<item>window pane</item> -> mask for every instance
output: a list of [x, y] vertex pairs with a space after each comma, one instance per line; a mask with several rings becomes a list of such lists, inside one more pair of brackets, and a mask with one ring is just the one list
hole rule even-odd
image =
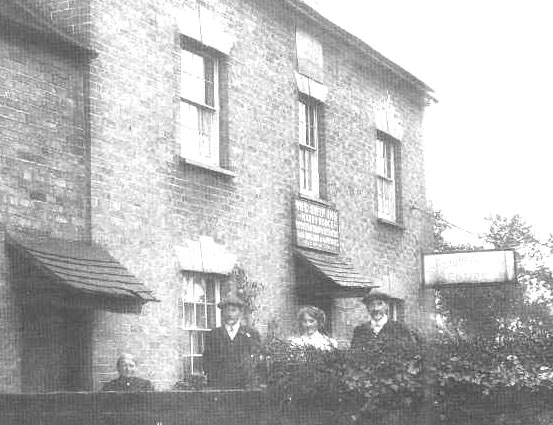
[[196, 331], [192, 333], [192, 354], [202, 354], [204, 349], [203, 338], [203, 332]]
[[203, 329], [207, 329], [206, 306], [203, 304], [197, 304], [196, 307], [196, 326], [199, 328]]
[[395, 183], [392, 181], [386, 180], [382, 178], [378, 178], [377, 181], [378, 209], [378, 216], [388, 220], [395, 221], [396, 219], [395, 189]]
[[190, 356], [185, 356], [184, 358], [183, 365], [184, 375], [190, 375], [192, 372], [192, 357]]
[[202, 357], [194, 357], [194, 361], [193, 372], [195, 374], [203, 374], [203, 361]]
[[307, 132], [306, 109], [306, 105], [300, 101], [299, 106], [299, 143], [305, 145], [307, 142]]
[[201, 110], [201, 128], [200, 151], [200, 155], [211, 159], [213, 153], [212, 144], [213, 120], [213, 112], [208, 110]]
[[190, 327], [194, 327], [195, 323], [194, 322], [194, 304], [190, 303], [185, 303], [184, 306], [184, 326], [188, 328]]
[[207, 308], [207, 328], [212, 329], [216, 327], [216, 319], [217, 307], [214, 305], [208, 305]]
[[186, 50], [181, 51], [181, 95], [185, 98], [200, 103], [204, 103], [206, 98], [205, 87], [205, 71], [204, 58]]
[[313, 167], [312, 163], [313, 159], [313, 152], [311, 151], [306, 150], [305, 152], [306, 158], [305, 157], [306, 175], [306, 189], [311, 191], [313, 187], [312, 186], [312, 179]]
[[204, 100], [206, 104], [211, 106], [215, 106], [214, 99], [214, 90], [215, 84], [214, 77], [215, 79], [214, 66], [214, 60], [210, 58], [204, 58], [205, 70], [205, 100]]
[[385, 157], [384, 142], [381, 140], [377, 139], [376, 144], [376, 157], [377, 173], [382, 176], [385, 176]]
[[205, 280], [206, 284], [206, 288], [207, 302], [212, 304], [216, 302], [216, 283], [213, 278], [209, 278]]
[[198, 107], [185, 102], [181, 102], [181, 123], [183, 127], [189, 129], [197, 134], [199, 133], [199, 112]]
[[307, 106], [308, 112], [308, 125], [307, 144], [312, 147], [316, 149], [317, 131], [317, 125], [316, 108], [312, 105]]
[[197, 303], [201, 303], [201, 304], [205, 303], [205, 289], [204, 282], [200, 279], [199, 279], [194, 282], [193, 288], [194, 292], [194, 302]]

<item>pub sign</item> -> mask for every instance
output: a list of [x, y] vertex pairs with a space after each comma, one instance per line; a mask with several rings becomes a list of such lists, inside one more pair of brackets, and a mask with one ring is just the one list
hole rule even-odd
[[331, 207], [312, 201], [302, 198], [296, 198], [294, 201], [294, 229], [296, 246], [338, 254], [340, 250], [339, 233], [339, 218], [338, 211]]

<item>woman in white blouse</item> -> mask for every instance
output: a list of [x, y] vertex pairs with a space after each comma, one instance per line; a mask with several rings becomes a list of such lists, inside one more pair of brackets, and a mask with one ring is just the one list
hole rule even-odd
[[323, 333], [325, 328], [326, 318], [324, 311], [314, 306], [303, 306], [298, 313], [298, 318], [301, 335], [291, 339], [291, 344], [301, 347], [306, 348], [310, 346], [320, 350], [329, 351], [337, 348], [337, 341], [329, 337]]

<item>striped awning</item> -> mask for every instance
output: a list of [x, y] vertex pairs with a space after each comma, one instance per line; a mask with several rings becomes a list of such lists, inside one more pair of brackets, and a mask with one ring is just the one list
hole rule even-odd
[[34, 283], [39, 282], [39, 286], [50, 289], [52, 293], [65, 295], [69, 294], [83, 299], [96, 300], [105, 300], [98, 305], [110, 310], [118, 310], [117, 305], [143, 304], [149, 301], [157, 301], [151, 290], [139, 281], [119, 262], [109, 254], [107, 250], [96, 244], [83, 242], [49, 238], [45, 239], [25, 239], [8, 236], [5, 240], [18, 256], [20, 265], [19, 269], [31, 276], [27, 281]]
[[326, 284], [314, 285], [311, 289], [319, 293], [328, 292], [333, 293], [337, 296], [360, 296], [367, 293], [376, 286], [373, 282], [356, 269], [351, 260], [342, 256], [303, 249], [299, 248], [295, 248], [295, 255], [301, 262], [315, 270]]

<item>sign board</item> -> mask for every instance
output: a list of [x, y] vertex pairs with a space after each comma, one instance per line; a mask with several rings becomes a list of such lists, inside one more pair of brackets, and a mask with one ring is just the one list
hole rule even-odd
[[339, 253], [340, 249], [339, 234], [339, 217], [336, 209], [306, 199], [298, 198], [294, 200], [294, 225], [296, 244], [299, 247], [309, 248], [332, 253]]
[[460, 252], [423, 255], [423, 282], [426, 287], [435, 287], [467, 283], [472, 283], [483, 284], [516, 282], [516, 276], [515, 255], [513, 250], [489, 250], [485, 251]]

